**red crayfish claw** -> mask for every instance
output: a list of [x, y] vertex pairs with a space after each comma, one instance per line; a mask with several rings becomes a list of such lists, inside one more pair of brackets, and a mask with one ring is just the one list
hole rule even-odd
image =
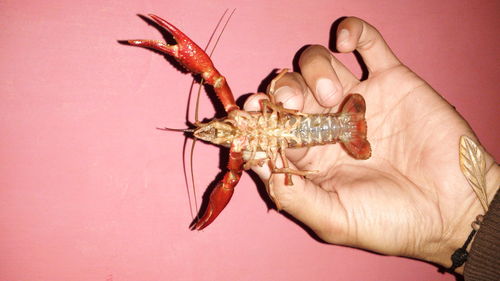
[[149, 40], [139, 39], [126, 41], [131, 45], [153, 49], [171, 56], [175, 58], [180, 63], [189, 71], [193, 73], [199, 74], [212, 69], [213, 65], [207, 54], [194, 42], [182, 32], [173, 25], [165, 20], [153, 14], [149, 14], [149, 17], [155, 21], [159, 25], [167, 30], [174, 38], [177, 44], [171, 45], [161, 40]]
[[214, 87], [215, 92], [223, 104], [226, 112], [238, 109], [231, 91], [224, 77], [218, 72], [210, 58], [203, 49], [177, 28], [173, 25], [165, 20], [153, 14], [149, 14], [149, 17], [159, 25], [167, 30], [173, 37], [177, 44], [170, 45], [161, 40], [146, 40], [142, 39], [130, 40], [126, 40], [130, 45], [148, 48], [155, 50], [173, 57], [184, 67], [190, 72], [196, 74], [200, 74], [206, 83]]

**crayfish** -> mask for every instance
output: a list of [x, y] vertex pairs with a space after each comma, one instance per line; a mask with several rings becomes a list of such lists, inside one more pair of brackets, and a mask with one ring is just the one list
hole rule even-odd
[[[273, 174], [282, 173], [286, 175], [285, 185], [293, 185], [291, 175], [307, 176], [318, 172], [289, 169], [285, 149], [336, 143], [340, 142], [346, 152], [356, 159], [368, 159], [371, 154], [370, 145], [366, 138], [365, 103], [364, 98], [358, 94], [351, 94], [346, 97], [338, 113], [316, 114], [307, 114], [285, 108], [274, 101], [274, 83], [285, 74], [286, 70], [281, 71], [271, 83], [269, 91], [269, 100], [261, 100], [261, 111], [255, 112], [242, 111], [237, 105], [225, 77], [220, 74], [205, 51], [172, 24], [155, 15], [149, 15], [156, 23], [170, 32], [177, 44], [172, 45], [160, 40], [127, 40], [130, 45], [149, 48], [171, 56], [190, 72], [201, 76], [204, 82], [212, 87], [227, 113], [227, 117], [206, 122], [196, 122], [192, 131], [194, 137], [218, 145], [229, 147], [229, 159], [224, 177], [216, 186], [210, 195], [208, 205], [202, 216], [192, 225], [191, 229], [201, 230], [211, 224], [228, 203], [244, 169], [248, 169], [255, 165], [268, 164]], [[279, 156], [284, 164], [279, 169], [275, 164]]]

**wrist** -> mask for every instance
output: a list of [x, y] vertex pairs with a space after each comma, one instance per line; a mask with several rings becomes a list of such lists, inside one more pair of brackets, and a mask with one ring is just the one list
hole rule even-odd
[[[434, 243], [429, 243], [425, 248], [421, 257], [425, 260], [440, 265], [446, 269], [450, 268], [452, 264], [451, 256], [456, 250], [462, 247], [473, 229], [472, 224], [476, 219], [478, 215], [486, 214], [480, 202], [472, 188], [457, 167], [457, 175], [456, 180], [449, 185], [449, 190], [455, 190], [453, 194], [455, 200], [447, 206], [440, 206], [449, 210], [450, 213], [442, 213], [442, 220], [443, 225], [441, 235], [435, 238]], [[500, 181], [500, 168], [489, 154], [485, 153], [486, 167], [486, 172], [484, 175], [486, 186], [487, 203], [490, 205], [499, 187]], [[455, 272], [463, 275], [464, 265], [456, 268]], [[469, 253], [469, 251], [473, 243], [473, 239], [466, 249]]]
[[[452, 266], [452, 259], [451, 257], [456, 250], [464, 246], [464, 244], [473, 230], [473, 223], [478, 220], [478, 216], [484, 216], [486, 213], [474, 193], [472, 193], [473, 199], [470, 205], [460, 204], [460, 208], [463, 208], [464, 211], [462, 216], [456, 216], [460, 219], [456, 221], [455, 229], [449, 237], [449, 239], [444, 240], [443, 243], [442, 253], [437, 255], [437, 259], [433, 261], [448, 269]], [[485, 155], [488, 160], [487, 171], [485, 175], [486, 183], [486, 189], [488, 207], [494, 198], [500, 184], [500, 168], [489, 155]], [[454, 271], [462, 275], [466, 264], [465, 263], [457, 268]], [[466, 248], [466, 249], [469, 254], [476, 235], [472, 235], [472, 239]], [[468, 188], [473, 189], [469, 185]]]

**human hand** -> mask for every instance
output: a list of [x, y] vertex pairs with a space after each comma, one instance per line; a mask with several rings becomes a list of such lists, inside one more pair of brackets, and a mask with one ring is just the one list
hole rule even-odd
[[[286, 150], [286, 155], [292, 167], [301, 170], [320, 170], [319, 174], [306, 179], [294, 176], [294, 186], [285, 186], [283, 174], [276, 174], [269, 180], [271, 173], [267, 165], [252, 168], [267, 185], [270, 196], [282, 209], [307, 225], [322, 239], [331, 243], [363, 248], [385, 254], [413, 257], [437, 263], [449, 268], [451, 264], [450, 257], [454, 250], [462, 245], [471, 229], [470, 224], [483, 210], [460, 170], [458, 159], [458, 140], [461, 135], [475, 136], [465, 120], [436, 92], [425, 82], [398, 60], [376, 29], [359, 18], [345, 18], [340, 24], [337, 33], [337, 50], [344, 53], [358, 51], [367, 67], [370, 76], [361, 82], [323, 46], [311, 46], [301, 54], [299, 62], [301, 74], [289, 73], [276, 83], [276, 100], [283, 103], [285, 108], [296, 109], [306, 113], [319, 113], [336, 112], [340, 102], [348, 93], [361, 93], [366, 100], [367, 110], [368, 138], [372, 147], [372, 157], [367, 160], [355, 160], [345, 153], [338, 144]], [[487, 182], [498, 182], [500, 172], [492, 157], [486, 154]], [[260, 110], [258, 100], [267, 97], [261, 93], [250, 97], [245, 104], [245, 110]], [[489, 200], [497, 189], [493, 185], [488, 188]]]

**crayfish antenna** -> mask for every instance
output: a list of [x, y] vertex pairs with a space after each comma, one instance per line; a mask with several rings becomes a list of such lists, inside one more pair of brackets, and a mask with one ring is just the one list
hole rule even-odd
[[157, 127], [156, 129], [161, 130], [168, 131], [172, 131], [185, 132], [192, 133], [196, 130], [192, 129], [180, 129], [176, 128], [162, 127], [164, 128]]
[[[206, 218], [208, 214], [204, 214], [202, 218], [197, 215], [197, 216], [190, 225], [189, 228], [192, 230], [201, 230], [207, 226], [217, 217], [218, 213], [211, 218]], [[194, 176], [193, 160], [194, 150], [197, 138], [195, 137], [191, 148], [190, 161], [191, 182], [192, 182], [194, 198], [195, 199], [196, 213], [198, 213], [196, 191]], [[201, 93], [202, 86], [205, 82], [202, 76], [198, 89], [195, 104], [195, 110], [194, 114], [195, 122], [195, 127], [200, 123], [198, 114], [199, 110], [199, 105]], [[233, 9], [229, 15], [222, 28], [222, 30], [219, 34], [208, 56], [211, 58], [230, 20], [236, 9]], [[223, 14], [220, 18], [205, 47], [204, 50], [206, 52], [210, 45], [220, 25], [227, 13], [229, 9], [226, 9]], [[192, 88], [194, 81], [193, 79], [190, 92], [189, 101], [191, 98]], [[212, 208], [210, 202], [208, 208]], [[212, 213], [210, 210], [210, 217]]]

